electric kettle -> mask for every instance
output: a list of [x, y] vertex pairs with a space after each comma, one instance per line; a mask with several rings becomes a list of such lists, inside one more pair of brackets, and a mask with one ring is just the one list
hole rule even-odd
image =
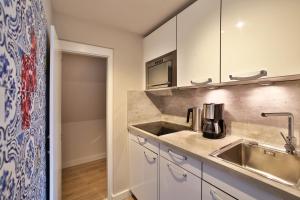
[[193, 131], [197, 132], [201, 132], [201, 108], [199, 107], [192, 107], [194, 108], [189, 108], [187, 112], [187, 124], [190, 120], [190, 114], [192, 114], [192, 127]]

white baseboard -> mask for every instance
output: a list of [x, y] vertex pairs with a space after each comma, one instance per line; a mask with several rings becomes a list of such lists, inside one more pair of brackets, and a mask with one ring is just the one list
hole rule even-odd
[[130, 193], [128, 189], [126, 190], [124, 190], [116, 194], [112, 194], [112, 200], [123, 200], [129, 197], [130, 195]]
[[81, 158], [68, 161], [64, 163], [63, 164], [62, 168], [66, 168], [82, 164], [90, 162], [97, 160], [106, 158], [106, 153], [100, 153], [102, 154], [98, 154], [86, 157]]

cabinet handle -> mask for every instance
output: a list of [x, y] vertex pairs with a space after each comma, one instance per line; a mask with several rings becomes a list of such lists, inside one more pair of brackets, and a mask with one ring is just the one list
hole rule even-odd
[[210, 188], [210, 194], [213, 200], [224, 200], [218, 195], [217, 194], [214, 190]]
[[246, 77], [236, 77], [232, 75], [229, 75], [230, 80], [245, 81], [255, 80], [265, 76], [267, 76], [267, 72], [266, 70], [262, 70], [260, 71], [259, 72], [259, 73], [255, 75]]
[[147, 139], [140, 136], [137, 136], [137, 139], [140, 144], [145, 144], [147, 141]]
[[212, 78], [208, 78], [208, 80], [203, 82], [195, 82], [192, 80], [191, 79], [191, 84], [197, 86], [205, 86], [209, 84], [210, 83], [212, 83]]
[[[146, 152], [144, 150], [144, 154], [147, 160], [150, 162], [155, 162], [156, 158], [154, 157], [152, 157], [148, 156]], [[150, 158], [151, 158], [151, 159], [150, 160]], [[152, 158], [152, 161], [151, 160]]]
[[169, 154], [172, 154], [170, 155], [181, 160], [187, 160], [187, 157], [186, 156], [180, 155], [174, 152], [170, 149], [168, 151]]
[[179, 174], [184, 178], [188, 177], [186, 176], [188, 175], [184, 172], [180, 172], [176, 169], [173, 167], [172, 166], [169, 162], [167, 165], [169, 169], [173, 172], [177, 172], [175, 173]]

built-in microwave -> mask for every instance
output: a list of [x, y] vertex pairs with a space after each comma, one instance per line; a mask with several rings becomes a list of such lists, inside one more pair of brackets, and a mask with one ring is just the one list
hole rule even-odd
[[146, 89], [152, 89], [159, 88], [172, 87], [177, 85], [177, 74], [176, 51], [174, 51], [157, 58], [150, 61], [146, 63]]

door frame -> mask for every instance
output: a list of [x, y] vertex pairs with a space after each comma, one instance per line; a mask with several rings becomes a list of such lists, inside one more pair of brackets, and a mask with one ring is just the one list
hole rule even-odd
[[85, 44], [69, 41], [63, 40], [59, 40], [60, 46], [59, 50], [63, 53], [68, 53], [89, 56], [105, 58], [107, 59], [106, 90], [106, 144], [107, 174], [107, 199], [110, 200], [112, 199], [113, 177], [113, 119], [113, 49], [97, 46]]

